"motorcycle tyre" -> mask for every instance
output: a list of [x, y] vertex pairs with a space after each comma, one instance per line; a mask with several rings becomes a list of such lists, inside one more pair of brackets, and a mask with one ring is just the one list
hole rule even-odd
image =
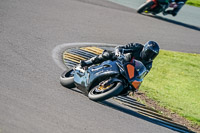
[[114, 84], [116, 84], [113, 88], [103, 93], [99, 94], [95, 94], [93, 93], [97, 86], [96, 86], [89, 91], [88, 96], [89, 99], [95, 101], [102, 101], [117, 95], [121, 93], [119, 92], [122, 92], [123, 88], [123, 86], [121, 82], [117, 82]]
[[69, 88], [74, 88], [75, 86], [74, 82], [74, 78], [70, 73], [74, 70], [72, 69], [70, 70], [65, 71], [61, 74], [60, 78], [60, 82], [62, 86]]
[[137, 13], [141, 13], [140, 14], [145, 11], [145, 9], [149, 8], [155, 3], [152, 1], [148, 1], [150, 2], [146, 2], [139, 7], [137, 11]]

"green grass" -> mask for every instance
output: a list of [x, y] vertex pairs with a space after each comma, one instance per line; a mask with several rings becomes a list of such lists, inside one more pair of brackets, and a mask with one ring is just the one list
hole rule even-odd
[[161, 50], [159, 55], [154, 61], [152, 70], [150, 72], [145, 78], [140, 90], [146, 93], [148, 97], [149, 97], [157, 101], [160, 105], [169, 109], [173, 112], [175, 112], [196, 124], [200, 125], [200, 54], [195, 54], [175, 52]]
[[186, 4], [198, 7], [200, 7], [200, 0], [187, 0]]

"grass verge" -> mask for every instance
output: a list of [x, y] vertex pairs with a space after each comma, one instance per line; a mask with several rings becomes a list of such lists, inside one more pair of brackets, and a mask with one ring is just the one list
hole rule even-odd
[[198, 7], [200, 7], [200, 0], [187, 0], [186, 4]]
[[154, 60], [153, 67], [149, 74], [146, 76], [144, 81], [140, 89], [141, 91], [145, 92], [148, 97], [157, 101], [161, 106], [165, 107], [178, 114], [189, 120], [194, 123], [200, 125], [200, 54], [195, 54], [176, 52], [161, 50], [159, 56]]

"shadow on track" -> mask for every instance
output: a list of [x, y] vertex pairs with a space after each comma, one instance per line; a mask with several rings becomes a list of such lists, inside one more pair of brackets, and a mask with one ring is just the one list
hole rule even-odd
[[132, 110], [122, 106], [120, 106], [116, 104], [112, 103], [108, 101], [104, 101], [99, 103], [105, 106], [107, 106], [114, 109], [127, 114], [131, 116], [133, 116], [141, 119], [152, 123], [166, 128], [182, 133], [194, 133], [194, 132], [190, 130], [185, 127], [186, 128], [176, 128], [178, 127], [171, 125], [173, 124], [168, 124], [161, 121], [157, 119], [151, 118], [147, 116], [140, 114]]
[[166, 18], [159, 16], [150, 15], [146, 14], [141, 14], [143, 15], [154, 18], [164, 21], [174, 24], [188, 28], [193, 30], [200, 31], [200, 27], [196, 26], [195, 26], [181, 22], [174, 20]]

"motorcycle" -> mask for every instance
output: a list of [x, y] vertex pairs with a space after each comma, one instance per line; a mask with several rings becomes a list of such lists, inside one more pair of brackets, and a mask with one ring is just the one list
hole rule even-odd
[[178, 5], [174, 2], [172, 2], [168, 0], [148, 0], [138, 8], [137, 12], [140, 13], [144, 13], [142, 12], [147, 13], [152, 13], [153, 15], [160, 14], [158, 13], [163, 12], [164, 16], [165, 15], [165, 11], [168, 7], [172, 8], [176, 8], [177, 6]]
[[75, 87], [83, 92], [90, 100], [97, 101], [101, 101], [105, 100], [114, 96], [121, 95], [128, 93], [130, 91], [137, 91], [143, 80], [143, 79], [148, 72], [146, 68], [143, 64], [143, 63], [137, 60], [133, 60], [132, 62], [126, 62], [123, 55], [122, 55], [117, 58], [117, 60], [111, 61], [112, 60], [105, 61], [99, 65], [93, 65], [87, 68], [88, 69], [83, 68], [79, 65], [76, 66], [72, 69], [64, 72], [60, 77], [60, 83], [65, 87], [69, 88], [73, 88]]

